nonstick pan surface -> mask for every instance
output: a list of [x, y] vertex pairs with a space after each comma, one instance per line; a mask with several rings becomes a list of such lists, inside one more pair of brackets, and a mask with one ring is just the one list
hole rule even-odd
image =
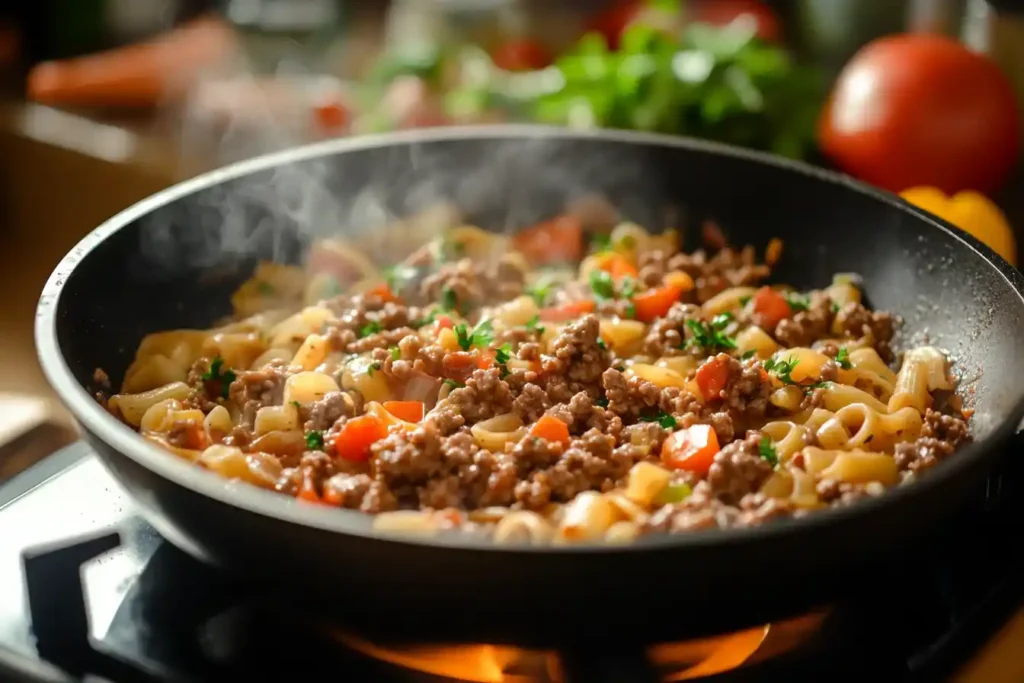
[[[973, 494], [1024, 416], [1024, 360], [1017, 347], [1024, 334], [1024, 282], [1018, 272], [977, 241], [893, 197], [832, 173], [763, 155], [693, 140], [617, 132], [575, 132], [528, 125], [424, 131], [322, 143], [243, 162], [175, 186], [124, 211], [88, 235], [57, 267], [42, 294], [35, 324], [39, 353], [46, 374], [109, 469], [160, 533], [184, 550], [244, 577], [269, 581], [291, 600], [314, 603], [361, 629], [446, 639], [558, 641], [603, 639], [659, 641], [747, 625], [827, 602], [840, 594], [873, 593], [904, 584], [927, 548], [956, 552], [942, 537], [948, 521]], [[773, 236], [785, 241], [784, 257], [773, 279], [805, 288], [825, 286], [836, 272], [859, 272], [870, 304], [904, 316], [904, 341], [927, 341], [952, 353], [970, 403], [977, 440], [916, 483], [867, 502], [763, 527], [646, 538], [627, 547], [500, 547], [456, 535], [419, 538], [378, 535], [362, 514], [304, 505], [286, 497], [221, 479], [157, 449], [103, 411], [89, 392], [95, 368], [106, 369], [116, 388], [143, 335], [161, 329], [206, 327], [229, 311], [228, 294], [248, 276], [257, 257], [296, 261], [314, 236], [377, 230], [389, 220], [447, 200], [460, 207], [469, 221], [490, 229], [513, 230], [562, 211], [567, 202], [593, 194], [605, 196], [626, 218], [652, 228], [683, 225], [689, 249], [703, 220], [715, 219], [731, 243], [764, 247]]]

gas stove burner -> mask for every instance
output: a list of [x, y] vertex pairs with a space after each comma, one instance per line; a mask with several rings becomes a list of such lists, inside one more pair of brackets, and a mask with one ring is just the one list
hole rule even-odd
[[[374, 659], [405, 669], [471, 683], [565, 683], [567, 676], [557, 651], [518, 648], [513, 646], [485, 644], [469, 645], [401, 645], [376, 643], [352, 633], [337, 630], [334, 635], [343, 645]], [[658, 680], [667, 683], [671, 681], [697, 680], [726, 673], [789, 653], [806, 644], [819, 630], [828, 613], [823, 610], [804, 616], [719, 636], [655, 645], [647, 649], [646, 658]]]

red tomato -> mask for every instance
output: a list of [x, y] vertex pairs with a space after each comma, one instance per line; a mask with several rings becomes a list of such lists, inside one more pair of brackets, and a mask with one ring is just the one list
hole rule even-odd
[[643, 0], [616, 0], [607, 9], [599, 13], [589, 24], [589, 30], [600, 34], [604, 36], [610, 48], [614, 49], [618, 47], [621, 35], [627, 25], [631, 23], [638, 13], [644, 3]]
[[778, 42], [782, 37], [780, 21], [773, 11], [764, 3], [758, 0], [702, 0], [694, 4], [690, 18], [693, 22], [702, 22], [718, 26], [726, 26], [738, 17], [745, 14], [753, 17], [757, 24], [756, 36], [762, 40], [770, 42]]
[[937, 35], [915, 34], [880, 38], [860, 50], [842, 71], [819, 121], [819, 147], [844, 171], [895, 193], [914, 186], [934, 186], [950, 195], [963, 190], [994, 191], [1005, 181], [1017, 159], [1020, 142], [1020, 116], [1010, 82], [994, 62], [951, 39]]
[[492, 58], [496, 66], [507, 71], [525, 71], [541, 69], [550, 65], [552, 60], [550, 52], [542, 45], [532, 40], [523, 39], [507, 42], [501, 45], [494, 51]]

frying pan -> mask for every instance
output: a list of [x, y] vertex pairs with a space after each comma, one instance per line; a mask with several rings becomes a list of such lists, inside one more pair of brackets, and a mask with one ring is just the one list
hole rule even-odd
[[[1024, 334], [1024, 278], [980, 242], [899, 200], [842, 176], [769, 156], [704, 142], [624, 132], [577, 132], [526, 125], [411, 132], [322, 143], [254, 159], [200, 176], [137, 203], [89, 234], [60, 262], [42, 293], [35, 322], [39, 353], [46, 376], [84, 429], [85, 437], [155, 529], [189, 554], [261, 583], [296, 605], [312, 604], [345, 625], [388, 636], [528, 642], [659, 641], [745, 626], [852, 595], [905, 585], [926, 552], [942, 551], [948, 521], [971, 499], [997, 459], [1005, 452], [1024, 411], [1024, 358], [1016, 349]], [[756, 528], [649, 537], [629, 546], [502, 547], [456, 534], [427, 537], [381, 535], [361, 513], [309, 506], [284, 496], [223, 480], [149, 444], [102, 410], [89, 392], [95, 367], [105, 368], [116, 388], [142, 336], [157, 330], [209, 326], [229, 312], [229, 293], [247, 278], [257, 257], [296, 261], [317, 235], [375, 233], [387, 221], [448, 200], [460, 208], [468, 221], [493, 230], [510, 230], [556, 214], [570, 202], [595, 193], [605, 197], [626, 218], [653, 229], [682, 224], [691, 249], [695, 230], [706, 218], [716, 220], [731, 243], [764, 247], [773, 236], [784, 240], [785, 254], [774, 278], [804, 288], [826, 286], [835, 272], [859, 272], [870, 304], [905, 317], [904, 342], [928, 341], [951, 352], [974, 413], [975, 441], [916, 483], [855, 505]], [[379, 256], [398, 246], [383, 240]]]

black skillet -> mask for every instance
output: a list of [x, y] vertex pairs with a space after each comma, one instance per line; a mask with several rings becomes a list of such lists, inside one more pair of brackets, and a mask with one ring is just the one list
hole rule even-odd
[[[979, 242], [890, 196], [841, 176], [768, 156], [692, 140], [616, 132], [590, 133], [522, 126], [446, 129], [328, 142], [246, 161], [175, 186], [124, 211], [84, 238], [56, 268], [41, 297], [35, 327], [44, 372], [86, 432], [87, 438], [157, 531], [186, 551], [245, 577], [270, 581], [290, 600], [310, 598], [346, 623], [387, 635], [545, 642], [599, 639], [660, 641], [758, 623], [845, 595], [875, 592], [908, 583], [923, 548], [942, 548], [943, 525], [973, 494], [1024, 416], [1024, 358], [1016, 350], [1024, 332], [1024, 277]], [[370, 531], [370, 519], [360, 514], [305, 505], [267, 491], [230, 483], [161, 451], [106, 414], [88, 392], [95, 367], [103, 367], [117, 386], [142, 335], [160, 329], [207, 326], [229, 311], [228, 295], [249, 273], [255, 257], [299, 258], [310, 234], [368, 230], [442, 199], [453, 200], [479, 225], [510, 230], [561, 211], [567, 202], [595, 192], [607, 196], [626, 218], [656, 229], [679, 221], [691, 228], [714, 218], [732, 243], [765, 246], [771, 237], [783, 238], [786, 252], [775, 278], [805, 288], [827, 285], [835, 272], [859, 272], [872, 305], [905, 316], [905, 338], [945, 347], [954, 355], [973, 406], [978, 440], [915, 484], [859, 505], [757, 528], [646, 538], [630, 547], [500, 548], [457, 535], [430, 538], [386, 537]]]

